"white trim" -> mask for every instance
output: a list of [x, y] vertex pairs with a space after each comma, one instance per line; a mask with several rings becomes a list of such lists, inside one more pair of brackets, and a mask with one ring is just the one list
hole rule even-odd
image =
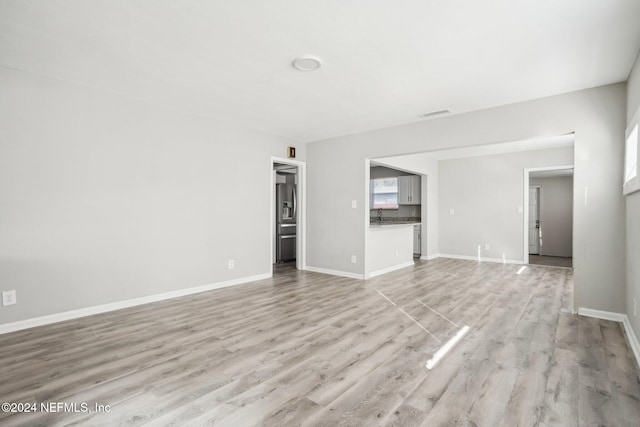
[[0, 325], [0, 334], [4, 334], [21, 330], [60, 322], [136, 306], [190, 295], [213, 290], [266, 279], [272, 277], [272, 273], [266, 273], [257, 275], [239, 278], [211, 284], [188, 288], [174, 291], [121, 301], [64, 312], [24, 320]]
[[614, 321], [619, 322], [623, 322], [626, 316], [620, 313], [597, 310], [582, 307], [578, 307], [578, 315], [606, 320]]
[[456, 255], [452, 254], [439, 254], [439, 257], [446, 258], [468, 260], [482, 262], [502, 263], [507, 264], [523, 264], [522, 260], [507, 259], [497, 258], [487, 258], [483, 257], [480, 261], [477, 256]]
[[432, 260], [440, 257], [442, 255], [438, 254], [433, 254], [435, 255], [424, 255], [419, 258], [422, 260]]
[[362, 280], [364, 280], [364, 275], [356, 273], [347, 272], [341, 271], [322, 268], [310, 266], [306, 266], [306, 270], [308, 271], [325, 274], [344, 277]]
[[385, 274], [390, 272], [409, 267], [411, 267], [415, 266], [415, 265], [414, 261], [409, 261], [404, 263], [385, 268], [371, 272], [368, 274], [369, 278], [371, 278]]
[[629, 345], [636, 359], [637, 366], [640, 367], [640, 343], [636, 334], [632, 327], [628, 317], [626, 314], [591, 309], [580, 307], [578, 310], [578, 315], [600, 319], [621, 322], [623, 325], [626, 337]]
[[368, 271], [370, 252], [369, 248], [370, 218], [370, 202], [371, 204], [370, 195], [371, 188], [370, 181], [370, 176], [371, 160], [365, 157], [364, 164], [364, 198], [361, 215], [364, 214], [364, 237], [363, 241], [364, 255], [362, 260], [363, 264], [363, 273], [364, 271], [363, 279], [367, 279], [366, 272]]
[[[276, 262], [276, 227], [275, 223], [274, 214], [275, 207], [272, 207], [270, 215], [270, 239], [270, 258], [272, 266], [271, 267], [273, 272], [273, 266]], [[274, 203], [275, 195], [275, 183], [277, 179], [277, 173], [273, 166], [272, 162], [271, 171], [271, 176], [270, 201], [270, 205]]]
[[638, 367], [640, 368], [640, 343], [637, 336], [630, 323], [628, 316], [625, 315], [623, 323], [626, 335], [630, 346], [635, 356]]
[[443, 258], [460, 259], [465, 260], [478, 261], [478, 260], [477, 256], [456, 255], [452, 254], [439, 254], [439, 257]]

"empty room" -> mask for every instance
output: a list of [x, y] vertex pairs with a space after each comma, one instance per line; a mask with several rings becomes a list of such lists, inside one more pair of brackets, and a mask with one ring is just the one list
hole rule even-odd
[[640, 413], [640, 177], [638, 173], [640, 110], [640, 2], [636, 0], [338, 1], [0, 0], [0, 426], [201, 426], [639, 426]]

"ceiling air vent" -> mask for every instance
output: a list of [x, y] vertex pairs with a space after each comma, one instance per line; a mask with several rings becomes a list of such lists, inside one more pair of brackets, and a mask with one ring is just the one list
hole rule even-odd
[[418, 117], [423, 119], [430, 118], [451, 113], [449, 110], [439, 110], [441, 111], [437, 111], [421, 114], [419, 114]]

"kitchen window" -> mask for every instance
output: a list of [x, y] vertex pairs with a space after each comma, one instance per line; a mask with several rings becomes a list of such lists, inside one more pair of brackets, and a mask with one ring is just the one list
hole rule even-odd
[[398, 177], [389, 177], [387, 178], [382, 178], [372, 179], [370, 184], [371, 194], [371, 209], [398, 209]]

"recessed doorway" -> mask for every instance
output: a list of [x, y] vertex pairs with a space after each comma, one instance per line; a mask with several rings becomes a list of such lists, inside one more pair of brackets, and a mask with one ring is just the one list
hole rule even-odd
[[305, 209], [306, 205], [305, 188], [305, 163], [293, 160], [271, 157], [271, 201], [270, 216], [271, 230], [270, 257], [272, 273], [279, 273], [286, 270], [297, 269], [302, 271], [305, 267], [306, 254], [305, 247]]
[[572, 268], [573, 262], [573, 166], [561, 166], [530, 169], [525, 170], [525, 206], [524, 234], [525, 240], [524, 253], [525, 264], [531, 264], [558, 267]]

